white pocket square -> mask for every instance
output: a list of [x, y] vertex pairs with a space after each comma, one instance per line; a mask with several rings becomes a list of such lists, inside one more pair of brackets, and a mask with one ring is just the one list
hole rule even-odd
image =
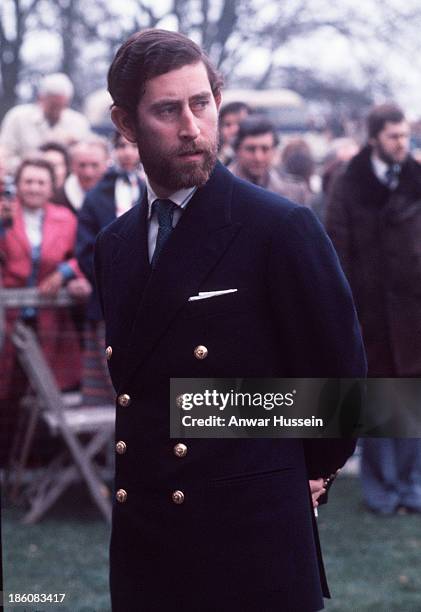
[[192, 296], [188, 298], [188, 301], [193, 301], [206, 299], [214, 297], [231, 293], [237, 292], [237, 288], [233, 289], [221, 290], [213, 291], [201, 292], [197, 295]]

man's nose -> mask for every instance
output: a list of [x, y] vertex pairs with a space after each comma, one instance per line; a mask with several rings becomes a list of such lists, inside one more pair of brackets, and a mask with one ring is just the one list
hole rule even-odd
[[180, 138], [187, 139], [194, 139], [198, 137], [200, 133], [200, 129], [197, 124], [197, 119], [193, 113], [190, 108], [186, 108], [182, 113], [180, 119], [180, 127], [179, 134]]
[[266, 157], [265, 152], [260, 148], [256, 148], [254, 155], [255, 160], [260, 163], [264, 161], [265, 161]]

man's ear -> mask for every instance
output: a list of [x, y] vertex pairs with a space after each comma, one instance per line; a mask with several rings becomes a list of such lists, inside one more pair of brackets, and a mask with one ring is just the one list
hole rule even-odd
[[130, 142], [135, 143], [137, 142], [136, 135], [136, 131], [134, 127], [132, 118], [126, 110], [120, 107], [116, 106], [111, 109], [111, 118], [118, 131]]

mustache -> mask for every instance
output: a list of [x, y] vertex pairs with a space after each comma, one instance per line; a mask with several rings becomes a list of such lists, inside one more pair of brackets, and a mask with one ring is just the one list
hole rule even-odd
[[208, 153], [213, 151], [212, 143], [202, 141], [197, 143], [189, 143], [185, 145], [175, 148], [171, 151], [171, 155], [177, 156], [184, 155], [189, 155], [201, 153]]

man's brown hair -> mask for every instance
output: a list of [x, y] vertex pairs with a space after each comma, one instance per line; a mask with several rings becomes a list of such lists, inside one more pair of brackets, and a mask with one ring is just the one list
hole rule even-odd
[[367, 117], [367, 129], [369, 138], [376, 138], [383, 129], [387, 122], [394, 123], [400, 123], [406, 119], [401, 108], [397, 105], [393, 103], [385, 103], [372, 108]]
[[201, 62], [205, 65], [213, 95], [217, 96], [222, 88], [223, 80], [221, 76], [213, 66], [205, 52], [194, 42], [180, 33], [157, 29], [146, 29], [132, 35], [118, 50], [108, 72], [108, 89], [113, 100], [113, 106], [121, 107], [135, 118], [137, 105], [145, 91], [146, 81], [153, 78], [184, 66]]
[[54, 169], [51, 163], [44, 158], [34, 157], [28, 157], [23, 160], [18, 167], [16, 171], [15, 178], [15, 182], [17, 186], [19, 182], [23, 171], [27, 167], [32, 167], [41, 168], [47, 171], [50, 176], [53, 190], [55, 189], [56, 182], [55, 177]]

